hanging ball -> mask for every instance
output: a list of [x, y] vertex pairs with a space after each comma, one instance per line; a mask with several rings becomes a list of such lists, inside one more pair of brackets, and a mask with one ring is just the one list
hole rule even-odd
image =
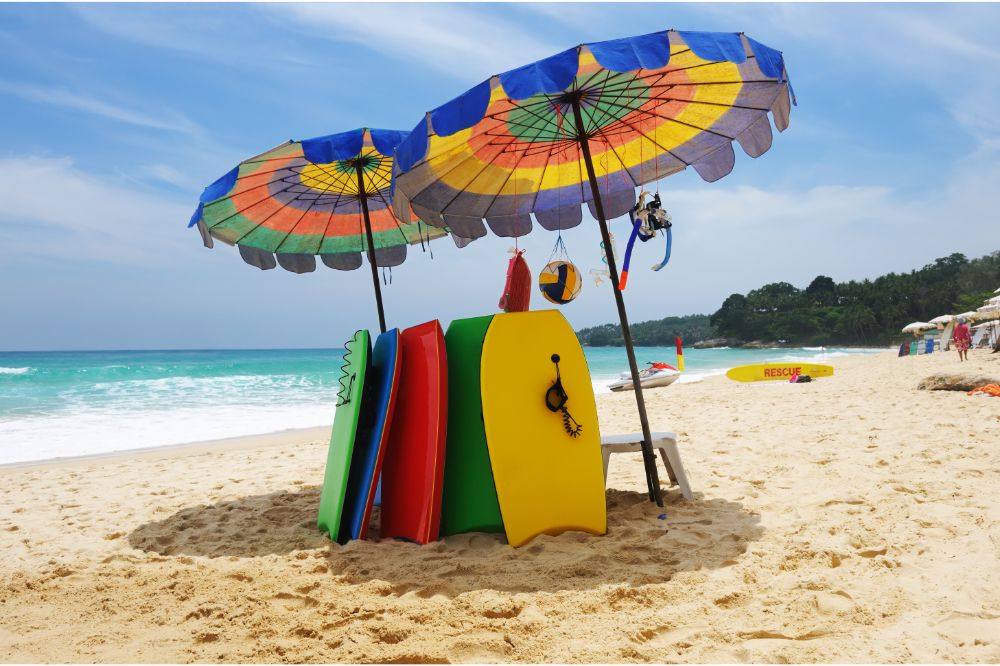
[[575, 299], [580, 293], [582, 286], [581, 274], [573, 263], [566, 261], [553, 261], [546, 265], [539, 274], [539, 287], [544, 297], [549, 301], [556, 304], [565, 304]]

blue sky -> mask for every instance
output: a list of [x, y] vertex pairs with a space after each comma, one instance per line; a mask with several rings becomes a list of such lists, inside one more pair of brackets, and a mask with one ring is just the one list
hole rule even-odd
[[[632, 321], [715, 310], [726, 296], [782, 279], [804, 287], [818, 273], [843, 281], [908, 270], [955, 251], [977, 256], [1000, 249], [1000, 69], [1000, 5], [650, 4], [411, 5], [288, 4], [246, 5], [0, 5], [0, 349], [201, 348], [339, 346], [357, 327], [377, 328], [368, 267], [348, 274], [321, 268], [309, 275], [252, 269], [225, 245], [208, 251], [185, 225], [202, 188], [241, 160], [283, 142], [367, 126], [410, 129], [422, 114], [491, 75], [577, 44], [664, 29], [740, 31], [783, 51], [799, 101], [786, 132], [776, 136], [771, 151], [754, 161], [738, 150], [734, 173], [710, 185], [690, 170], [662, 181], [659, 188], [675, 222], [673, 260], [660, 274], [645, 270], [662, 248], [638, 247], [626, 297]], [[383, 288], [390, 327], [494, 312], [504, 279], [510, 240], [489, 236], [460, 251], [447, 240], [435, 242], [433, 259], [416, 249]], [[579, 298], [562, 310], [575, 327], [617, 321], [610, 288], [587, 280]], [[599, 264], [598, 231], [586, 222], [564, 236], [570, 255], [585, 273]], [[521, 242], [536, 273], [548, 258], [556, 237], [538, 228]], [[625, 224], [612, 223], [624, 242]]]

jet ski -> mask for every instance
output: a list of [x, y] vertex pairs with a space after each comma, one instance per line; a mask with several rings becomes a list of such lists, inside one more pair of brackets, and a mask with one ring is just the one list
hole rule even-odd
[[[656, 362], [650, 362], [647, 367], [639, 371], [640, 384], [642, 388], [650, 388], [670, 385], [680, 377], [681, 373], [675, 368], [666, 363]], [[610, 391], [634, 390], [631, 373], [622, 373], [620, 380], [614, 382], [609, 385]]]

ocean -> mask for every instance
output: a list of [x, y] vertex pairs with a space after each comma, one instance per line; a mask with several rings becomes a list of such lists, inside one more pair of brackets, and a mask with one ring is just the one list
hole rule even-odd
[[[92, 454], [226, 438], [332, 424], [342, 349], [304, 350], [107, 351], [79, 352], [0, 352], [0, 464]], [[681, 382], [724, 373], [727, 368], [750, 363], [791, 360], [835, 361], [837, 357], [871, 353], [876, 350], [841, 348], [790, 348], [757, 350], [725, 349], [685, 350], [686, 372]], [[589, 348], [585, 349], [596, 392], [607, 392], [607, 384], [628, 369], [623, 348]], [[636, 349], [639, 366], [654, 360], [675, 364], [675, 348], [644, 347]]]

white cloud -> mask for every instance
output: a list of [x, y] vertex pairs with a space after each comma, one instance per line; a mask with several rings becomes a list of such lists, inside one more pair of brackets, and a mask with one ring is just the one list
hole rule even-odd
[[112, 103], [96, 97], [61, 88], [27, 84], [0, 80], [0, 93], [14, 96], [27, 101], [81, 112], [122, 123], [142, 127], [188, 134], [196, 134], [201, 132], [200, 126], [182, 114], [171, 110], [163, 110], [158, 114], [151, 113]]
[[159, 181], [177, 187], [194, 191], [199, 185], [191, 176], [169, 165], [160, 163], [147, 165], [140, 168], [140, 172], [149, 178], [155, 181]]
[[68, 158], [15, 157], [0, 159], [0, 199], [5, 203], [0, 210], [0, 240], [11, 256], [58, 258], [132, 264], [167, 261], [166, 255], [183, 248], [186, 240], [197, 244], [196, 238], [183, 236], [185, 225], [193, 209], [157, 195], [127, 188], [83, 172]]
[[327, 3], [285, 4], [262, 5], [268, 11], [279, 13], [315, 35], [338, 41], [351, 42], [409, 63], [420, 63], [457, 77], [479, 81], [495, 74], [547, 56], [570, 45], [551, 44], [527, 34], [522, 28], [500, 17], [457, 4], [384, 4], [376, 3], [354, 4]]

